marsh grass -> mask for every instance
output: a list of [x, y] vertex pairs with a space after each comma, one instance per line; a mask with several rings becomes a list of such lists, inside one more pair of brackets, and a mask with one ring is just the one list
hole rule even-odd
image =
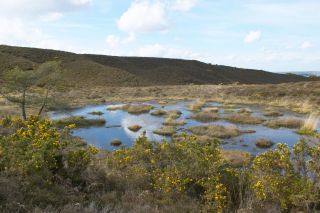
[[229, 138], [239, 136], [241, 133], [241, 131], [237, 128], [235, 126], [229, 125], [231, 126], [213, 125], [204, 125], [200, 126], [197, 126], [189, 128], [189, 131], [194, 134], [198, 136], [206, 136], [214, 138], [221, 138], [221, 139], [225, 138]]
[[255, 144], [256, 144], [257, 147], [262, 148], [268, 148], [272, 147], [274, 143], [270, 140], [269, 139], [261, 138], [259, 139], [257, 139]]
[[239, 107], [237, 105], [229, 104], [224, 104], [222, 107], [225, 109], [235, 109]]
[[149, 113], [154, 107], [152, 105], [142, 104], [127, 104], [123, 106], [122, 109], [123, 110], [131, 114], [140, 114]]
[[97, 126], [101, 126], [105, 125], [106, 121], [105, 119], [88, 119], [82, 116], [72, 116], [58, 120], [56, 120], [55, 119], [54, 124], [60, 128], [64, 128], [66, 126], [71, 124], [75, 124], [77, 128], [78, 127], [84, 127]]
[[252, 113], [252, 110], [248, 108], [242, 108], [236, 112], [240, 113]]
[[177, 120], [173, 118], [169, 117], [170, 118], [166, 118], [163, 124], [163, 125], [170, 126], [182, 126], [186, 124], [187, 123], [183, 120]]
[[300, 129], [295, 132], [302, 135], [306, 135], [315, 136], [317, 135], [317, 129], [319, 122], [320, 119], [318, 115], [316, 114], [310, 114], [305, 120], [303, 125]]
[[91, 115], [96, 115], [100, 116], [104, 114], [103, 112], [99, 111], [95, 111], [87, 113]]
[[246, 152], [247, 151], [237, 150], [221, 150], [221, 153], [227, 164], [233, 167], [239, 167], [247, 165], [251, 162], [251, 157], [250, 153]]
[[254, 116], [251, 115], [246, 113], [242, 113], [240, 114], [236, 113], [234, 114], [230, 114], [232, 115], [225, 116], [225, 119], [229, 121], [234, 123], [247, 124], [260, 124], [264, 122], [264, 119], [262, 117]]
[[219, 112], [219, 108], [217, 107], [207, 107], [203, 109], [203, 111], [208, 112], [212, 112], [216, 113]]
[[153, 131], [154, 135], [155, 134], [166, 136], [171, 136], [176, 133], [176, 129], [177, 130], [175, 126], [164, 126], [160, 128]]
[[129, 126], [128, 129], [133, 132], [137, 132], [143, 127], [141, 126], [136, 124], [136, 125]]
[[197, 121], [204, 122], [209, 122], [214, 121], [218, 119], [219, 119], [219, 117], [217, 113], [208, 111], [201, 111], [203, 112], [198, 112], [192, 115], [191, 118]]
[[280, 111], [276, 111], [272, 110], [274, 111], [268, 111], [263, 114], [264, 116], [271, 117], [278, 117], [283, 116], [283, 113], [279, 112]]
[[182, 113], [181, 111], [177, 110], [171, 110], [170, 112], [169, 110], [165, 116], [167, 118], [176, 119], [181, 117]]
[[122, 110], [123, 106], [108, 106], [107, 109], [109, 111], [111, 111]]
[[120, 146], [122, 144], [121, 140], [117, 139], [114, 139], [109, 143], [113, 146]]
[[199, 99], [194, 102], [190, 104], [189, 105], [188, 107], [190, 111], [195, 111], [195, 112], [199, 111], [203, 108], [206, 103], [206, 102]]
[[163, 110], [154, 110], [156, 111], [152, 111], [150, 114], [154, 116], [163, 116], [167, 114], [167, 112]]
[[303, 125], [303, 121], [299, 119], [291, 117], [287, 118], [282, 118], [274, 119], [266, 121], [264, 125], [270, 128], [272, 128], [276, 129], [281, 127], [288, 128], [293, 128], [291, 129], [299, 128]]

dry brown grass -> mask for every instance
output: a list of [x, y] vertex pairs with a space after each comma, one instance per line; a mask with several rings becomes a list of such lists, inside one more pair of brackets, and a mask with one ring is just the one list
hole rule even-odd
[[153, 110], [153, 106], [152, 105], [142, 104], [127, 104], [123, 106], [122, 109], [123, 110], [131, 114], [140, 114], [149, 113], [152, 108]]
[[177, 120], [173, 118], [170, 117], [166, 119], [165, 120], [163, 124], [163, 125], [170, 126], [182, 126], [186, 124], [187, 123], [183, 120]]
[[208, 112], [212, 112], [216, 113], [220, 110], [219, 109], [218, 107], [207, 107], [203, 109], [203, 111]]
[[238, 113], [252, 113], [252, 110], [248, 108], [243, 108], [239, 110], [238, 109]]
[[261, 138], [259, 139], [257, 139], [255, 144], [256, 144], [257, 147], [262, 148], [268, 148], [272, 147], [274, 143], [270, 140], [269, 139]]
[[264, 113], [264, 116], [276, 117], [283, 116], [283, 113], [282, 113], [278, 111], [268, 111]]
[[122, 144], [121, 140], [117, 139], [115, 139], [111, 141], [110, 144], [114, 146], [120, 146]]
[[213, 138], [228, 138], [235, 137], [241, 134], [241, 131], [235, 127], [230, 125], [231, 126], [212, 125], [201, 125], [203, 126], [198, 126], [189, 128], [189, 131], [194, 134], [200, 136], [207, 136]]
[[150, 114], [154, 116], [163, 116], [167, 114], [167, 112], [163, 110], [154, 110], [156, 111], [152, 111]]
[[174, 133], [175, 135], [176, 129], [177, 131], [176, 127], [172, 126], [164, 126], [160, 128], [153, 131], [154, 135], [155, 134], [166, 136], [172, 136]]
[[218, 119], [219, 119], [219, 117], [217, 113], [213, 112], [205, 111], [201, 111], [203, 112], [199, 112], [192, 115], [191, 118], [198, 121], [203, 122], [209, 122], [214, 121]]
[[225, 119], [229, 121], [234, 123], [247, 124], [260, 124], [264, 122], [264, 119], [260, 117], [254, 116], [249, 115], [251, 114], [244, 113], [238, 114], [232, 114], [225, 117]]
[[137, 132], [143, 127], [141, 126], [136, 124], [136, 125], [129, 126], [128, 129], [133, 132]]
[[194, 112], [200, 111], [205, 104], [206, 102], [199, 99], [197, 99], [197, 100], [190, 104], [189, 103], [189, 107], [188, 105], [190, 111], [196, 111]]
[[299, 119], [292, 117], [288, 118], [282, 118], [274, 119], [266, 121], [264, 125], [270, 128], [278, 128], [282, 127], [287, 128], [299, 128], [303, 125], [303, 121]]
[[165, 116], [167, 118], [176, 119], [181, 117], [182, 112], [178, 110], [171, 110], [170, 112], [169, 110]]

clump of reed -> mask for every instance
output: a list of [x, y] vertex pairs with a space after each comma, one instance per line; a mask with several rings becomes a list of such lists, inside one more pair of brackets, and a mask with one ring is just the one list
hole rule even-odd
[[101, 126], [105, 125], [106, 121], [105, 119], [88, 119], [82, 116], [72, 116], [58, 120], [55, 120], [54, 123], [57, 126], [61, 128], [62, 128], [66, 126], [71, 124], [75, 124], [77, 128], [78, 127], [84, 127], [97, 126]]
[[132, 125], [128, 127], [129, 130], [133, 132], [138, 132], [142, 127], [142, 126], [135, 124], [136, 125]]
[[296, 132], [303, 135], [316, 135], [317, 133], [317, 129], [319, 122], [320, 119], [318, 115], [314, 113], [313, 113], [309, 115], [305, 120], [302, 127], [298, 130]]
[[286, 118], [282, 118], [274, 119], [266, 121], [264, 125], [270, 128], [272, 128], [276, 129], [281, 127], [288, 128], [293, 128], [293, 129], [297, 128], [301, 128], [302, 124], [303, 126], [303, 121], [300, 119], [298, 119], [293, 117], [290, 117]]
[[260, 124], [264, 122], [264, 119], [262, 117], [254, 116], [251, 115], [246, 113], [240, 113], [242, 114], [234, 113], [236, 114], [232, 114], [225, 117], [225, 119], [229, 121], [234, 123], [247, 124]]
[[219, 117], [217, 113], [208, 111], [201, 111], [203, 112], [198, 112], [193, 114], [191, 117], [192, 119], [202, 122], [209, 122], [214, 121], [218, 119], [219, 119]]
[[268, 148], [272, 147], [274, 143], [270, 140], [268, 139], [262, 138], [260, 138], [256, 140], [256, 146], [260, 148]]
[[199, 99], [195, 101], [192, 103], [188, 105], [190, 106], [188, 106], [190, 111], [196, 111], [194, 112], [200, 111], [201, 111], [201, 110], [205, 104], [206, 102]]
[[131, 114], [140, 114], [149, 113], [153, 108], [153, 106], [152, 105], [142, 104], [127, 104], [123, 106], [122, 109], [123, 110]]
[[205, 136], [203, 135], [208, 136], [212, 138], [228, 138], [235, 137], [241, 134], [241, 130], [240, 130], [234, 126], [230, 125], [231, 126], [213, 125], [203, 125], [201, 126], [197, 126], [189, 128], [189, 131], [194, 134], [196, 135]]
[[153, 131], [154, 135], [155, 134], [166, 136], [171, 136], [176, 133], [177, 130], [175, 126], [165, 126], [161, 127]]

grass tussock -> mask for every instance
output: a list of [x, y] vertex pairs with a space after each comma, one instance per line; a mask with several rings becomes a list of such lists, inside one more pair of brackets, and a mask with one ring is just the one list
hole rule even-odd
[[272, 110], [274, 111], [268, 111], [263, 114], [264, 116], [271, 117], [278, 117], [283, 116], [283, 113], [279, 112], [280, 111], [276, 111]]
[[189, 128], [189, 131], [194, 134], [198, 136], [206, 136], [214, 138], [229, 138], [239, 136], [241, 133], [241, 131], [235, 127], [230, 125], [231, 126], [212, 125], [201, 125], [203, 126], [198, 126]]
[[259, 138], [261, 139], [257, 139], [255, 144], [256, 144], [257, 147], [262, 148], [271, 148], [274, 144], [271, 140], [263, 138]]
[[167, 118], [176, 119], [181, 117], [182, 113], [181, 111], [177, 110], [171, 110], [170, 112], [169, 110], [165, 116]]
[[243, 114], [232, 114], [225, 117], [225, 119], [229, 121], [234, 123], [247, 124], [260, 124], [264, 122], [264, 119], [260, 117], [256, 116], [252, 116], [252, 115], [245, 113], [241, 113]]
[[164, 110], [154, 110], [156, 111], [152, 111], [150, 114], [154, 116], [163, 116], [167, 114], [168, 113]]
[[87, 113], [91, 115], [96, 115], [100, 116], [104, 114], [103, 112], [99, 111], [95, 111]]
[[136, 124], [136, 125], [129, 126], [128, 129], [133, 132], [137, 132], [143, 127], [141, 126]]
[[225, 109], [234, 109], [239, 108], [237, 105], [229, 104], [224, 104], [222, 107]]
[[114, 139], [109, 143], [113, 146], [120, 146], [122, 143], [122, 141], [118, 139]]
[[318, 135], [317, 132], [317, 130], [320, 118], [319, 117], [317, 114], [310, 114], [305, 120], [303, 125], [300, 129], [296, 131], [298, 134], [314, 136]]
[[197, 121], [204, 122], [209, 122], [214, 121], [218, 119], [219, 119], [219, 117], [217, 113], [215, 112], [205, 111], [201, 111], [203, 112], [198, 112], [192, 115], [191, 118]]
[[303, 125], [303, 121], [299, 119], [291, 117], [287, 118], [282, 118], [274, 119], [266, 121], [264, 125], [270, 128], [274, 128], [275, 129], [283, 127], [286, 128], [293, 128], [291, 129], [299, 128]]
[[227, 164], [233, 167], [240, 167], [246, 165], [248, 165], [251, 161], [251, 157], [250, 153], [246, 152], [247, 151], [237, 150], [221, 150], [221, 153], [224, 159], [226, 160]]
[[111, 105], [112, 106], [108, 106], [107, 109], [109, 111], [123, 110], [122, 109], [123, 106]]
[[203, 111], [208, 112], [218, 113], [219, 112], [219, 108], [217, 107], [207, 107], [203, 109]]
[[170, 117], [168, 118], [166, 118], [163, 124], [167, 126], [181, 126], [186, 125], [186, 122], [183, 120], [177, 120]]
[[248, 108], [242, 108], [236, 112], [240, 113], [252, 113], [252, 110]]
[[177, 130], [175, 126], [164, 126], [162, 127], [157, 129], [153, 131], [154, 134], [166, 136], [171, 136], [176, 133], [176, 129]]
[[54, 121], [55, 125], [61, 128], [62, 128], [71, 124], [75, 124], [77, 128], [78, 127], [82, 127], [99, 126], [104, 126], [106, 122], [106, 120], [104, 119], [88, 119], [82, 116], [71, 116], [69, 117]]
[[127, 104], [123, 106], [122, 109], [123, 110], [131, 114], [140, 114], [149, 113], [153, 108], [153, 106], [152, 105], [142, 104]]
[[198, 99], [199, 100], [197, 100], [194, 102], [190, 104], [189, 105], [188, 107], [190, 111], [196, 111], [194, 112], [200, 111], [201, 111], [201, 110], [204, 106], [206, 102]]

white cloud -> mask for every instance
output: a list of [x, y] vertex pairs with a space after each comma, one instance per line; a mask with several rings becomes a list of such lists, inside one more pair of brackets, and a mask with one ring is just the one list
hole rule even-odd
[[63, 19], [63, 14], [58, 12], [54, 12], [50, 13], [43, 15], [39, 17], [39, 20], [43, 22], [48, 22], [60, 20], [62, 17]]
[[312, 47], [312, 43], [308, 41], [304, 41], [300, 46], [301, 49], [305, 49], [310, 48]]
[[42, 30], [33, 25], [27, 24], [19, 19], [17, 18], [13, 19], [1, 18], [0, 21], [0, 44], [16, 45], [23, 46], [29, 46], [43, 48], [47, 48], [58, 49], [63, 48], [61, 44], [51, 37], [42, 32]]
[[251, 31], [245, 36], [244, 41], [246, 43], [251, 43], [257, 41], [261, 39], [261, 33], [262, 35], [261, 31]]
[[156, 1], [152, 2], [147, 0], [143, 0], [141, 1], [134, 1], [125, 13], [124, 12], [118, 21], [118, 26], [120, 30], [131, 33], [136, 32], [143, 32], [162, 31], [166, 30], [169, 26], [169, 21], [167, 15], [167, 11], [166, 4], [160, 1]]
[[125, 44], [127, 44], [133, 42], [135, 39], [135, 34], [133, 33], [129, 33], [129, 34], [126, 38], [122, 38], [114, 35], [108, 35], [106, 39], [106, 42], [109, 48], [113, 49], [111, 50], [117, 49], [120, 45]]
[[182, 11], [188, 11], [192, 9], [198, 2], [198, 0], [176, 0], [173, 6], [174, 11], [175, 10]]
[[107, 45], [112, 49], [117, 48], [115, 47], [119, 47], [118, 46], [121, 41], [122, 40], [118, 37], [114, 35], [109, 35], [108, 37], [107, 35], [106, 41]]

